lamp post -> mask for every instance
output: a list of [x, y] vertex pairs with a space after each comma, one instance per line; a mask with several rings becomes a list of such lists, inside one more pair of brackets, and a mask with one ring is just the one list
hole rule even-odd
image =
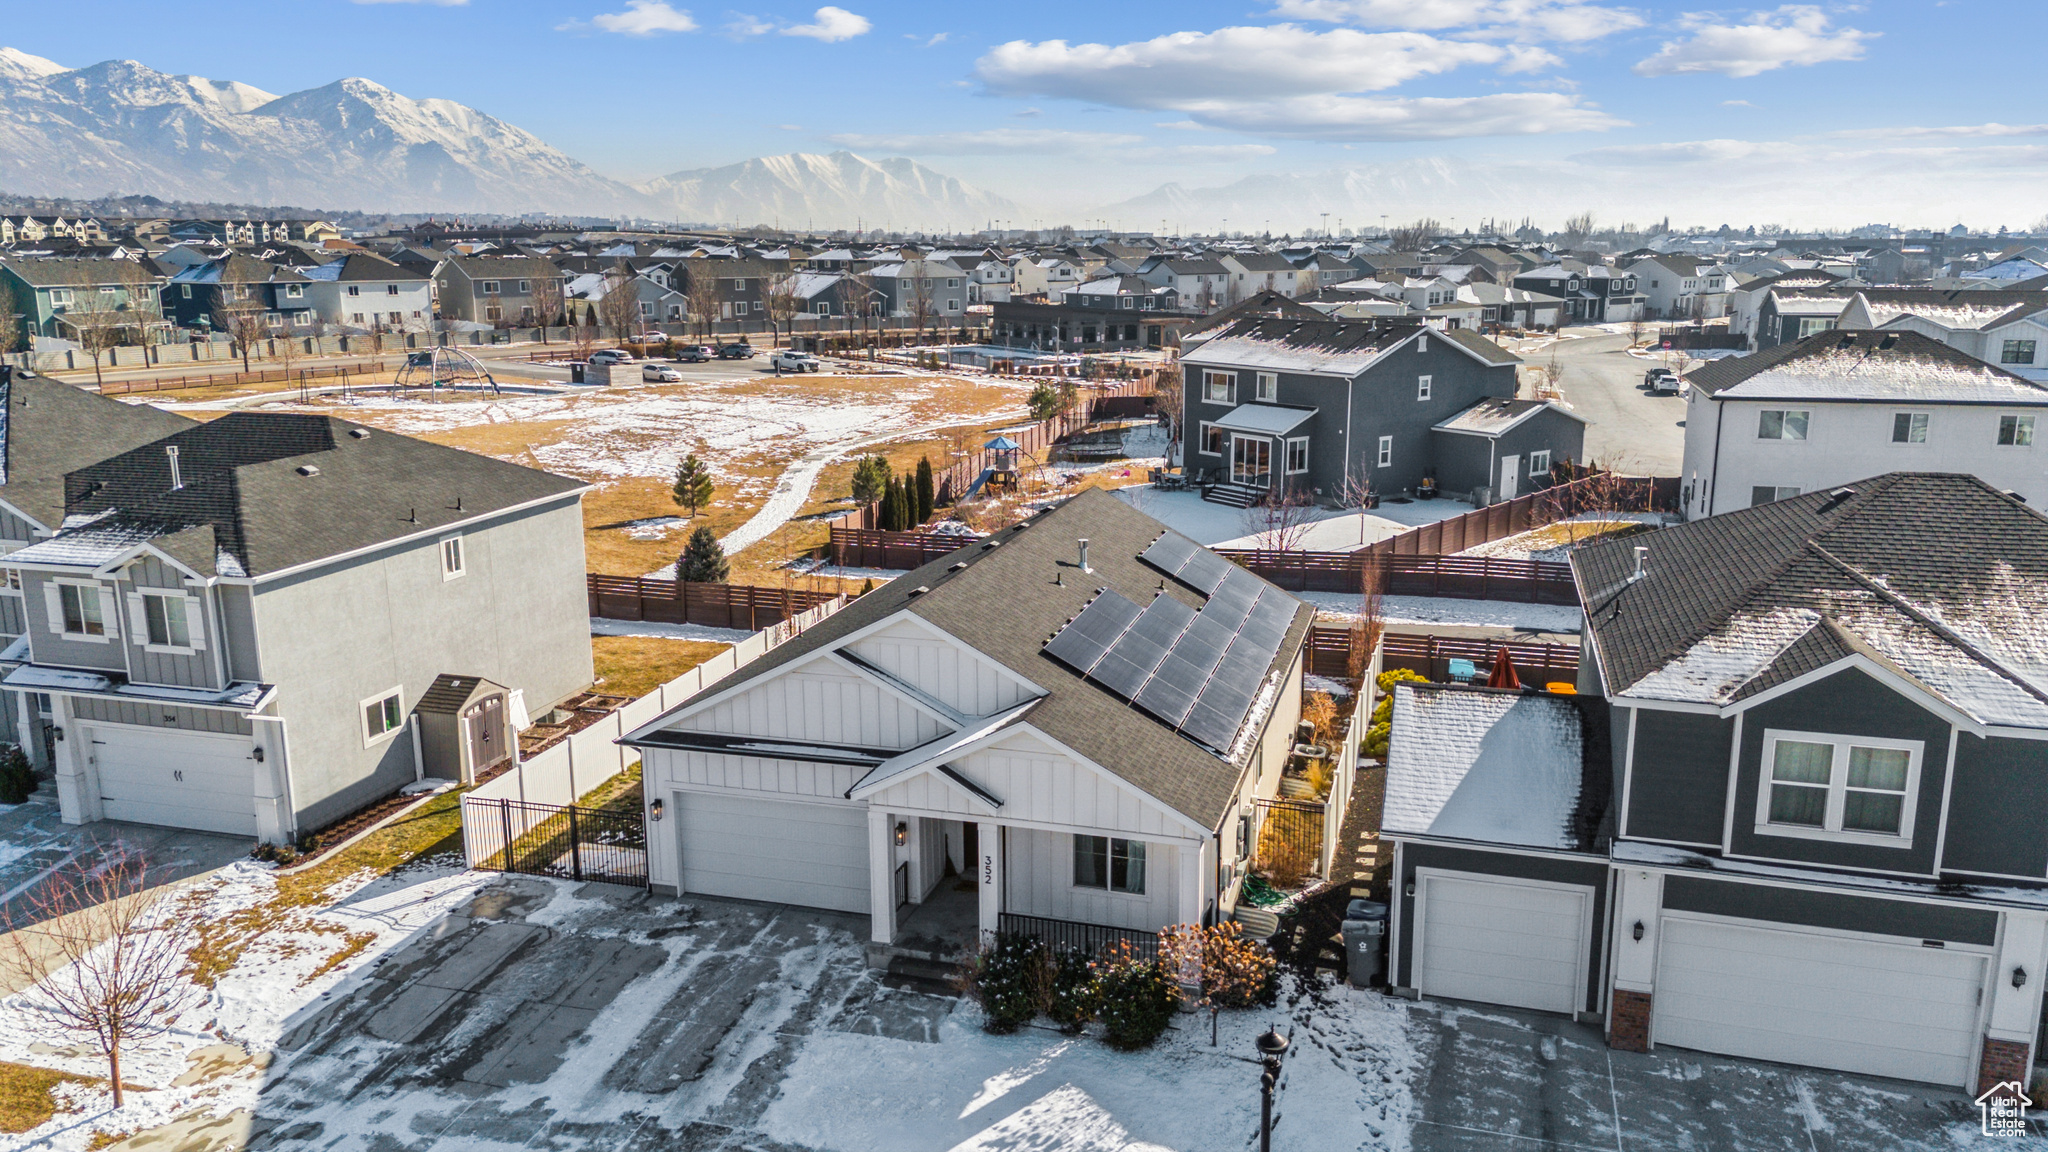
[[1278, 1033], [1276, 1028], [1270, 1026], [1267, 1031], [1256, 1038], [1255, 1045], [1260, 1053], [1263, 1070], [1260, 1081], [1261, 1089], [1261, 1111], [1260, 1152], [1271, 1152], [1272, 1103], [1281, 1069], [1282, 1057], [1289, 1045], [1289, 1041]]

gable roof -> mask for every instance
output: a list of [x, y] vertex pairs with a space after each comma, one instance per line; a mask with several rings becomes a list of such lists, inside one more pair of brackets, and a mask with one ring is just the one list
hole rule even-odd
[[52, 530], [64, 520], [64, 475], [100, 461], [195, 426], [189, 418], [145, 405], [132, 405], [15, 368], [0, 368], [0, 499]]
[[1547, 399], [1520, 399], [1492, 397], [1481, 400], [1470, 407], [1433, 426], [1433, 430], [1451, 433], [1497, 438], [1546, 409], [1552, 409], [1585, 425], [1591, 422], [1561, 404]]
[[310, 280], [336, 282], [423, 282], [430, 278], [426, 274], [371, 253], [357, 252], [326, 264], [306, 269], [304, 273]]
[[1838, 329], [1817, 334], [1752, 355], [1714, 360], [1684, 375], [1690, 386], [1716, 399], [1781, 399], [1859, 401], [1905, 400], [1968, 403], [2048, 403], [2048, 387], [1988, 364], [1940, 341], [1912, 331]]
[[1356, 321], [1333, 320], [1319, 314], [1313, 319], [1246, 316], [1218, 330], [1197, 349], [1184, 354], [1182, 362], [1221, 367], [1273, 369], [1311, 374], [1353, 377], [1364, 371], [1383, 354], [1424, 330], [1420, 320]]
[[[1607, 694], [1727, 708], [1818, 669], [1855, 657], [1908, 681], [1976, 723], [2048, 730], [2048, 557], [2048, 518], [1970, 475], [1898, 472], [1579, 550], [1570, 559]], [[1643, 578], [1631, 581], [1635, 546], [1647, 547]]]
[[[1166, 528], [1107, 492], [1090, 489], [1027, 521], [926, 564], [856, 599], [845, 608], [679, 705], [682, 709], [831, 648], [901, 612], [916, 616], [1047, 692], [1028, 716], [1032, 728], [1080, 753], [1173, 809], [1212, 829], [1224, 818], [1252, 749], [1241, 733], [1257, 731], [1270, 717], [1274, 701], [1268, 692], [1243, 724], [1234, 760], [1222, 759], [1042, 652], [1047, 642], [1106, 588], [1141, 604], [1167, 594], [1199, 610], [1203, 597], [1137, 558]], [[1291, 665], [1306, 637], [1314, 610], [1289, 598], [1295, 613], [1266, 679], [1268, 685]], [[1077, 537], [1089, 537], [1092, 573], [1082, 573], [1076, 563]]]

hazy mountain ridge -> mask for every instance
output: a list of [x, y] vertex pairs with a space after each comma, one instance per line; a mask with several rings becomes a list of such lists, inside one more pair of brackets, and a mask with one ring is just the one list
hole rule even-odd
[[909, 229], [982, 228], [993, 217], [1016, 215], [1015, 204], [903, 158], [872, 160], [844, 150], [825, 155], [801, 153], [753, 159], [717, 168], [682, 171], [650, 181], [641, 188], [659, 204], [662, 216], [683, 222], [815, 228], [895, 227]]

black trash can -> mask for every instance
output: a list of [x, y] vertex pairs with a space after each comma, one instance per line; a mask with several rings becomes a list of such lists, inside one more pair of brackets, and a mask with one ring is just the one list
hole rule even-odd
[[1348, 906], [1341, 930], [1347, 961], [1347, 974], [1351, 985], [1361, 988], [1369, 987], [1384, 971], [1383, 961], [1389, 909], [1385, 903], [1355, 898]]

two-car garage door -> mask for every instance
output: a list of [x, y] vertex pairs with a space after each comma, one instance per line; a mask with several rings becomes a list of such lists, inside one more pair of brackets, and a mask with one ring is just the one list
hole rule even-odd
[[676, 794], [681, 851], [682, 891], [859, 913], [872, 909], [868, 875], [867, 814], [864, 807], [801, 802], [729, 793], [685, 792]]
[[1988, 957], [1981, 953], [1825, 933], [1668, 917], [1664, 919], [1652, 1013], [1654, 1042], [1725, 1054], [1941, 1084], [1968, 1084], [1978, 1037], [1979, 998]]
[[107, 819], [254, 836], [257, 832], [254, 790], [254, 766], [250, 738], [181, 731], [91, 725], [86, 731], [100, 784], [103, 816]]

